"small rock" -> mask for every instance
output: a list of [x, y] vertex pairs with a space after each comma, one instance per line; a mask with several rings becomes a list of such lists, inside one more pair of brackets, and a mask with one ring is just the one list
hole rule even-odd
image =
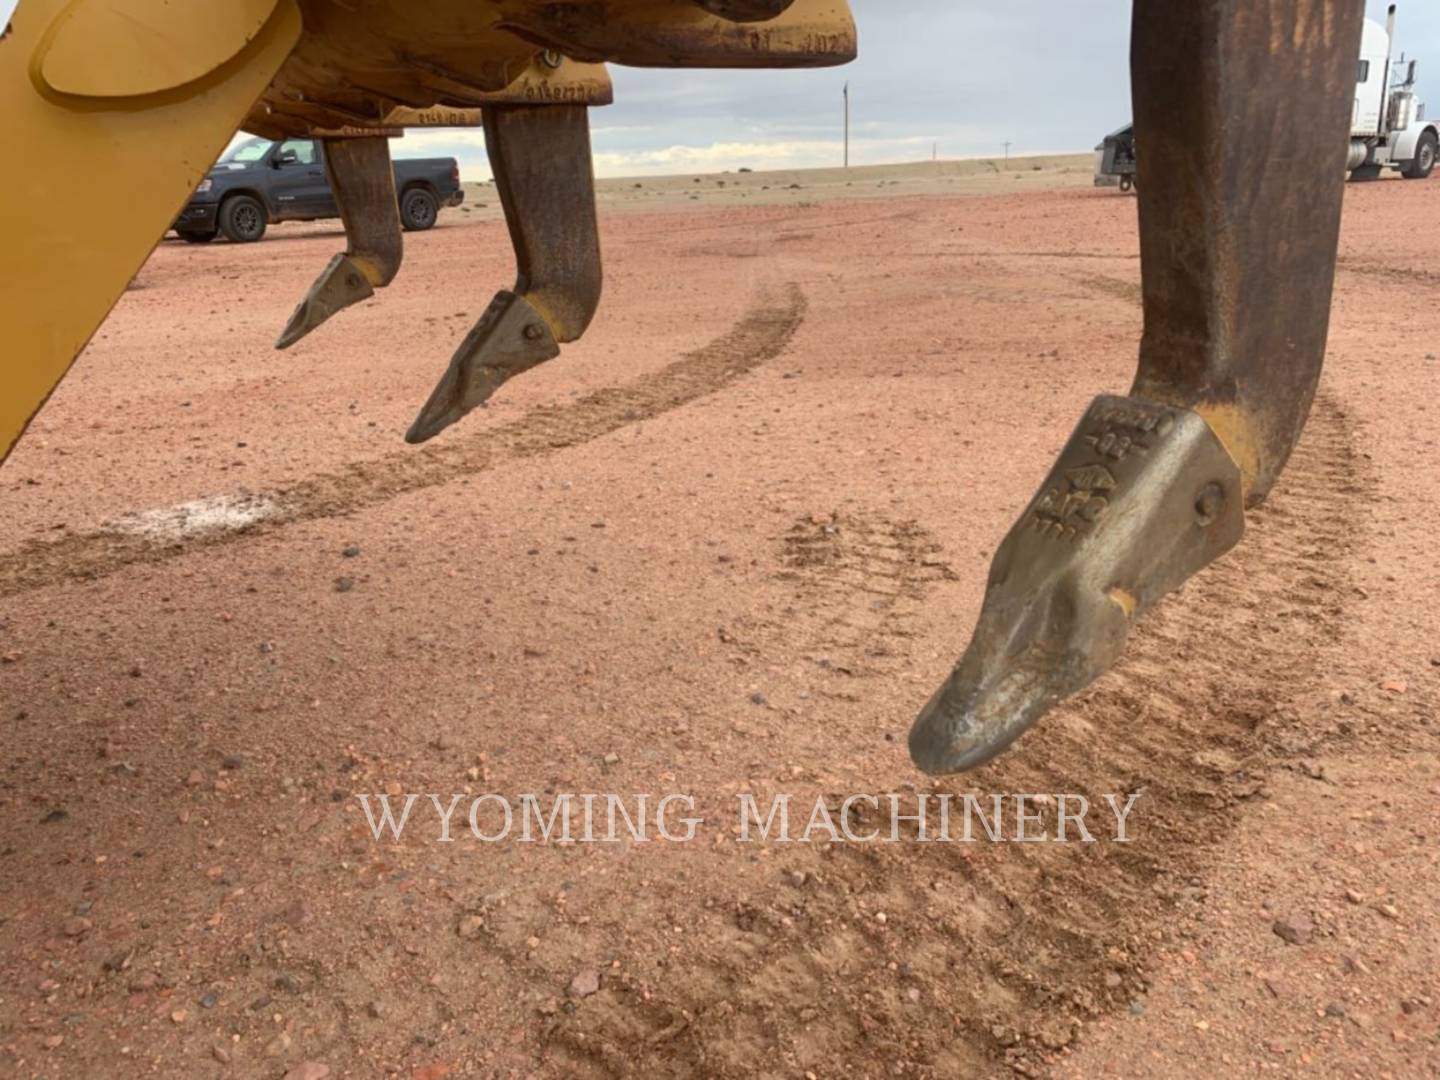
[[1355, 974], [1363, 976], [1368, 976], [1371, 972], [1361, 959], [1352, 955], [1344, 955], [1341, 960], [1342, 968], [1346, 974]]
[[218, 1062], [224, 1064], [229, 1064], [231, 1060], [231, 1056], [228, 1050], [218, 1045], [213, 1045], [210, 1052], [213, 1058]]
[[1145, 1005], [1140, 999], [1134, 999], [1129, 1004], [1129, 1011], [1132, 1016], [1139, 1017], [1145, 1015]]
[[264, 1047], [264, 1054], [269, 1057], [279, 1057], [288, 1051], [292, 1043], [289, 1033], [281, 1032]]
[[1106, 988], [1114, 989], [1119, 987], [1123, 981], [1121, 976], [1115, 972], [1107, 972], [1104, 978]]
[[292, 994], [297, 994], [302, 992], [304, 988], [302, 981], [294, 975], [289, 973], [282, 973], [273, 980], [273, 984], [276, 988]]
[[1403, 680], [1387, 680], [1380, 685], [1384, 691], [1395, 694], [1405, 694], [1408, 689], [1408, 683]]
[[1301, 945], [1308, 944], [1313, 936], [1314, 928], [1310, 920], [1302, 915], [1294, 915], [1276, 919], [1272, 927], [1273, 932], [1283, 940], [1292, 945]]
[[183, 1024], [188, 1017], [188, 1012], [184, 1009], [178, 1009], [170, 1012], [170, 1018], [173, 1023], [178, 1024]]
[[284, 1080], [323, 1080], [330, 1076], [331, 1070], [327, 1065], [312, 1061], [308, 1061], [294, 1067], [285, 1074]]
[[1401, 917], [1398, 909], [1392, 904], [1385, 903], [1377, 906], [1377, 910], [1385, 917], [1392, 920], [1397, 920]]
[[877, 912], [874, 917], [875, 921], [883, 925], [888, 922], [888, 915], [884, 912]]
[[361, 553], [361, 548], [357, 545], [349, 545], [342, 549], [341, 555], [345, 558], [350, 559], [358, 557]]
[[129, 989], [133, 992], [146, 992], [157, 988], [160, 984], [159, 976], [154, 971], [146, 971], [139, 974], [129, 985]]
[[68, 812], [62, 808], [55, 808], [46, 813], [40, 820], [40, 824], [46, 824], [55, 823], [67, 819], [69, 816]]
[[73, 916], [66, 919], [62, 925], [62, 930], [65, 936], [73, 938], [81, 937], [91, 929], [93, 925], [90, 919], [79, 916]]
[[336, 577], [334, 584], [334, 590], [339, 593], [347, 593], [353, 590], [355, 583], [353, 578], [346, 576]]
[[64, 1036], [57, 1034], [46, 1037], [44, 1041], [45, 1047], [49, 1049], [56, 1049], [62, 1045], [64, 1041]]
[[912, 1003], [919, 1003], [922, 996], [921, 990], [916, 987], [910, 987], [906, 993], [907, 999]]
[[620, 759], [619, 755], [613, 752], [605, 753], [603, 760], [605, 765], [614, 765], [619, 763]]
[[472, 941], [479, 938], [484, 928], [484, 922], [482, 918], [473, 914], [462, 917], [457, 924], [456, 933], [463, 939]]
[[310, 909], [303, 899], [297, 897], [273, 915], [275, 920], [297, 928], [305, 925], [311, 920], [312, 914]]
[[199, 1003], [203, 1009], [213, 1009], [218, 1003], [219, 999], [218, 994], [212, 992], [208, 992], [199, 999]]
[[573, 978], [567, 991], [571, 997], [582, 999], [597, 993], [600, 987], [600, 976], [597, 970], [589, 969], [578, 973]]
[[1352, 904], [1359, 905], [1364, 903], [1366, 898], [1359, 890], [1350, 888], [1346, 890], [1346, 898]]
[[376, 1000], [370, 1002], [367, 1007], [367, 1012], [370, 1017], [374, 1019], [384, 1019], [386, 1012], [384, 1005], [381, 1001]]
[[763, 706], [767, 704], [767, 699], [765, 695], [758, 690], [750, 694], [749, 699], [752, 704], [759, 706]]
[[1346, 1014], [1345, 1006], [1339, 1002], [1331, 1002], [1324, 1007], [1324, 1015], [1328, 1017], [1339, 1018], [1343, 1018]]
[[128, 970], [132, 962], [134, 954], [132, 949], [113, 954], [102, 962], [102, 970], [112, 973], [118, 973]]
[[246, 764], [246, 760], [244, 756], [240, 754], [232, 754], [226, 756], [222, 762], [222, 768], [233, 771], [244, 768]]

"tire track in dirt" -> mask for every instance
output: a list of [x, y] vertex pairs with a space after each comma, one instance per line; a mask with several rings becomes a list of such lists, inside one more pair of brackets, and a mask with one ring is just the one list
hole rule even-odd
[[[1427, 270], [1357, 262], [1341, 257], [1337, 262], [1337, 271], [1376, 278], [1408, 285], [1440, 286], [1440, 274]], [[1141, 287], [1139, 283], [1102, 275], [1071, 275], [1071, 280], [1090, 289], [1127, 302], [1140, 303]], [[1098, 256], [1065, 255], [1051, 252], [1048, 257], [1076, 257], [1125, 259], [1138, 260], [1138, 255]], [[1037, 252], [1029, 254], [1043, 256], [1047, 254]], [[994, 253], [997, 258], [1002, 253]]]
[[[898, 221], [917, 221], [921, 211], [913, 209], [854, 219], [842, 217], [838, 220], [818, 220], [816, 215], [808, 213], [783, 213], [770, 217], [762, 216], [771, 208], [762, 205], [752, 208], [759, 220], [744, 219], [733, 221], [706, 222], [690, 225], [675, 225], [668, 221], [664, 222], [664, 235], [669, 236], [740, 229], [762, 230], [801, 222], [807, 230], [849, 229]], [[861, 203], [868, 200], [856, 198], [850, 205]]]
[[1068, 275], [1069, 280], [1083, 287], [1129, 304], [1140, 304], [1143, 296], [1141, 283], [1133, 281], [1096, 274]]
[[405, 450], [315, 476], [284, 489], [263, 494], [239, 493], [141, 515], [131, 515], [100, 529], [53, 540], [32, 541], [0, 555], [0, 596], [8, 596], [69, 580], [98, 578], [137, 563], [152, 563], [295, 522], [340, 515], [515, 461], [549, 454], [597, 439], [635, 422], [654, 418], [712, 393], [785, 351], [804, 319], [807, 302], [801, 287], [791, 282], [774, 293], [762, 292], [741, 319], [724, 335], [655, 372], [622, 386], [600, 389], [568, 404], [536, 408], [517, 420], [422, 450]]
[[[892, 256], [897, 255], [916, 258], [991, 258], [995, 259], [1032, 258], [1074, 260], [1119, 261], [1138, 261], [1139, 253], [1112, 253], [1077, 251], [1043, 250], [1028, 251], [1024, 250], [974, 250], [954, 250], [950, 251], [927, 251], [886, 253]], [[1108, 282], [1116, 279], [1099, 279]]]
[[[857, 1061], [885, 1061], [887, 1074], [938, 1077], [1043, 1072], [1046, 1060], [1077, 1039], [1085, 1023], [1145, 995], [1157, 949], [1183, 947], [1186, 912], [1210, 858], [1275, 768], [1290, 767], [1322, 737], [1301, 710], [1316, 673], [1344, 653], [1351, 567], [1368, 545], [1367, 474], [1342, 407], [1323, 394], [1280, 484], [1263, 507], [1252, 512], [1243, 544], [1150, 613], [1134, 630], [1123, 663], [1087, 691], [1055, 711], [1014, 750], [981, 771], [915, 789], [929, 794], [1080, 793], [1104, 815], [1103, 793], [1142, 793], [1131, 820], [1135, 844], [842, 844], [773, 850], [778, 883], [768, 894], [730, 897], [730, 925], [692, 927], [685, 949], [698, 965], [651, 1000], [619, 999], [556, 1027], [547, 1038], [554, 1052], [610, 1075], [745, 1077], [762, 1051], [780, 1072], [842, 1075]], [[927, 541], [896, 540], [893, 526], [851, 522], [851, 547], [804, 523], [787, 536], [785, 560], [805, 595], [831, 594], [797, 632], [807, 638], [853, 622], [836, 611], [864, 612], [878, 595], [873, 582], [894, 582], [896, 550], [930, 551]], [[862, 667], [869, 643], [885, 633], [883, 619], [858, 626], [835, 661]], [[890, 828], [882, 792], [881, 811], [852, 817], [858, 830]], [[878, 590], [891, 597], [926, 588], [922, 575], [900, 575], [909, 584]], [[1054, 807], [1048, 806], [1044, 826], [1054, 834]]]
[[1337, 267], [1340, 271], [1365, 276], [1371, 276], [1407, 285], [1417, 284], [1434, 287], [1440, 285], [1440, 275], [1432, 271], [1410, 267], [1404, 267], [1353, 261], [1343, 256], [1337, 260]]

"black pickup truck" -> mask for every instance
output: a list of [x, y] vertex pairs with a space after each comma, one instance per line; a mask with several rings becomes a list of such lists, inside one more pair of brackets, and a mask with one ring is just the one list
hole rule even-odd
[[[253, 242], [262, 239], [269, 223], [290, 220], [313, 220], [340, 216], [325, 173], [322, 142], [302, 137], [278, 142], [254, 136], [230, 147], [201, 183], [172, 227], [181, 238], [192, 243], [209, 243], [218, 233], [235, 242]], [[433, 227], [442, 206], [456, 206], [464, 199], [455, 158], [396, 160], [394, 170], [402, 225], [408, 232]]]

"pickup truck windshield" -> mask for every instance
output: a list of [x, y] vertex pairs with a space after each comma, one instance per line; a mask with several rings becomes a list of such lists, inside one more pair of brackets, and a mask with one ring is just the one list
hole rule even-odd
[[219, 160], [223, 163], [249, 163], [261, 160], [273, 145], [273, 141], [259, 137], [252, 137], [237, 144], [227, 151]]

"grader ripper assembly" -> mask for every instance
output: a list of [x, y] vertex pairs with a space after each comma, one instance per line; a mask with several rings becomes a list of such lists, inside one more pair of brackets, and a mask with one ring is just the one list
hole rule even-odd
[[[844, 63], [855, 55], [854, 21], [841, 0], [22, 0], [0, 42], [0, 136], [10, 159], [1, 205], [0, 454], [7, 454], [235, 130], [321, 137], [348, 241], [306, 294], [277, 344], [284, 348], [395, 278], [403, 250], [386, 139], [399, 109], [478, 108], [518, 264], [515, 287], [501, 291], [458, 349], [406, 438], [428, 440], [587, 329], [602, 286], [586, 110], [612, 98], [604, 63], [678, 67], [818, 66]], [[1293, 449], [1311, 405], [1325, 348], [1363, 0], [1134, 0], [1131, 70], [1145, 183], [1139, 194], [1144, 320], [1137, 377], [1129, 397], [1098, 397], [995, 557], [974, 638], [952, 674], [918, 716], [909, 744], [916, 763], [933, 774], [964, 770], [994, 757], [1055, 703], [1088, 684], [1117, 660], [1132, 622], [1150, 606], [1241, 539], [1245, 508], [1263, 501]], [[122, 216], [36, 214], [37, 205], [84, 205], [100, 179], [126, 195]]]

